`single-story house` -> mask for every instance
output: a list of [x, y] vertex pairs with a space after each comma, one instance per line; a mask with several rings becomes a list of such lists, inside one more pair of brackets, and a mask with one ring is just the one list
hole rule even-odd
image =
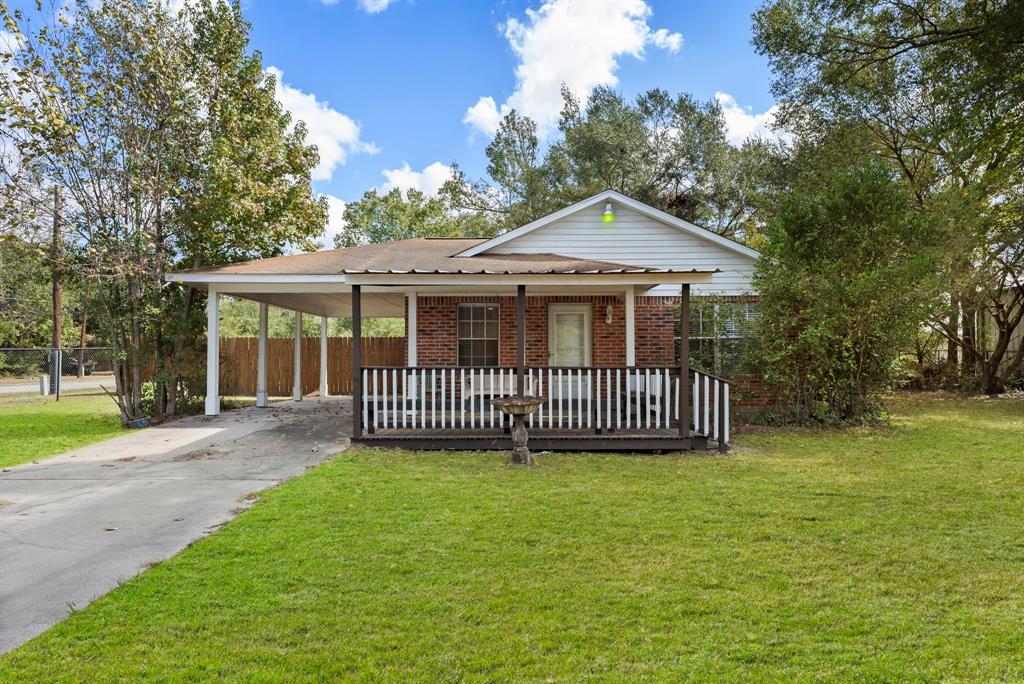
[[[168, 279], [208, 291], [208, 357], [206, 414], [219, 413], [218, 301], [222, 293], [261, 302], [257, 405], [266, 405], [266, 307], [277, 306], [321, 317], [324, 340], [327, 317], [353, 317], [353, 440], [370, 444], [426, 448], [501, 448], [509, 445], [508, 425], [489, 399], [519, 393], [546, 398], [529, 420], [531, 447], [541, 449], [663, 450], [725, 448], [729, 440], [729, 380], [688, 365], [690, 296], [748, 299], [757, 251], [621, 194], [610, 189], [495, 238], [415, 239], [279, 257], [175, 273]], [[395, 368], [364, 365], [359, 340], [363, 317], [404, 317], [408, 343], [405, 363]], [[296, 379], [301, 365], [300, 345], [296, 345]], [[326, 363], [321, 363], [321, 387], [326, 387]]]

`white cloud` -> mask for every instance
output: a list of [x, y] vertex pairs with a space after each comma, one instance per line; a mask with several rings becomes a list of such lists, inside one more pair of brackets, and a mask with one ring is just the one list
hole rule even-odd
[[321, 162], [313, 169], [312, 179], [316, 181], [329, 181], [336, 167], [345, 163], [349, 155], [359, 153], [374, 154], [380, 151], [374, 144], [362, 141], [360, 124], [344, 114], [330, 107], [329, 102], [318, 100], [314, 94], [304, 92], [284, 83], [283, 72], [272, 65], [266, 71], [276, 78], [276, 97], [283, 107], [291, 113], [294, 120], [304, 120], [308, 132], [306, 141], [317, 146]]
[[466, 124], [471, 126], [492, 136], [499, 126], [502, 114], [499, 113], [497, 105], [493, 97], [488, 96], [484, 96], [479, 98], [476, 104], [468, 108], [462, 120]]
[[652, 30], [648, 23], [652, 11], [644, 0], [609, 0], [605, 2], [583, 2], [576, 0], [548, 0], [538, 9], [527, 9], [524, 22], [511, 17], [504, 26], [504, 34], [519, 61], [515, 70], [516, 89], [500, 108], [492, 97], [484, 96], [466, 111], [463, 122], [489, 135], [493, 135], [502, 116], [513, 108], [535, 120], [542, 134], [550, 131], [557, 121], [562, 103], [560, 90], [563, 83], [578, 97], [585, 98], [596, 85], [616, 85], [620, 58], [626, 55], [642, 60], [647, 45], [675, 53], [682, 45], [682, 35], [663, 29]]
[[346, 205], [344, 201], [337, 197], [327, 194], [322, 195], [327, 199], [328, 205], [328, 223], [324, 237], [324, 249], [330, 249], [334, 248], [334, 238], [343, 231], [346, 224], [344, 216]]
[[778, 105], [774, 105], [761, 114], [754, 114], [749, 107], [745, 109], [738, 104], [734, 97], [718, 90], [714, 96], [723, 111], [727, 130], [727, 141], [733, 145], [739, 146], [750, 137], [757, 137], [773, 140], [783, 140], [789, 137], [785, 134], [771, 130], [778, 111]]
[[397, 188], [405, 195], [409, 189], [419, 190], [429, 196], [436, 195], [445, 182], [452, 177], [452, 168], [440, 162], [435, 162], [425, 167], [422, 171], [415, 171], [405, 162], [400, 168], [381, 171], [387, 181], [379, 188], [382, 193]]
[[670, 33], [666, 28], [661, 28], [651, 33], [650, 39], [652, 44], [657, 48], [666, 50], [671, 53], [677, 53], [682, 46], [683, 38], [680, 33]]
[[[388, 8], [392, 1], [393, 0], [358, 0], [358, 4], [361, 9], [372, 14], [380, 13]], [[329, 4], [333, 4], [330, 0], [326, 0]], [[335, 2], [338, 0], [333, 0]]]

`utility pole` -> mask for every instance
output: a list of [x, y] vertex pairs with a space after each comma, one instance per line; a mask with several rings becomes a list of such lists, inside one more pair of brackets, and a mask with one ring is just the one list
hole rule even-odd
[[52, 312], [53, 316], [51, 353], [52, 357], [51, 366], [51, 389], [59, 401], [59, 383], [62, 369], [60, 356], [61, 336], [62, 304], [62, 269], [61, 196], [59, 188], [54, 187], [54, 204], [52, 242], [53, 275], [52, 280]]

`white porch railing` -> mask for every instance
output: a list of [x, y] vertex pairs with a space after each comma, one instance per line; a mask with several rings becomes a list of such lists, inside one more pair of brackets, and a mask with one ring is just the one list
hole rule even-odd
[[[526, 367], [525, 394], [547, 399], [528, 420], [530, 428], [639, 434], [679, 430], [679, 368], [662, 367], [624, 368]], [[362, 369], [362, 428], [369, 433], [384, 430], [504, 430], [506, 419], [491, 403], [490, 399], [516, 394], [517, 370], [509, 367], [367, 367]], [[691, 369], [687, 387], [689, 432], [727, 445], [729, 441], [729, 385], [725, 380]]]

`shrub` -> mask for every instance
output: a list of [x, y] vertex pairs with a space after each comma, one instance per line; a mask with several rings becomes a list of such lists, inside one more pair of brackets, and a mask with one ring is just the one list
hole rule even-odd
[[789, 421], [840, 424], [870, 421], [880, 416], [879, 396], [898, 376], [900, 350], [907, 348], [932, 298], [934, 262], [927, 245], [935, 243], [924, 217], [916, 211], [910, 194], [891, 172], [871, 160], [824, 174], [809, 172], [794, 183], [795, 189], [781, 197], [766, 230], [766, 243], [754, 280], [761, 297], [758, 331], [760, 361], [767, 380], [776, 386]]

